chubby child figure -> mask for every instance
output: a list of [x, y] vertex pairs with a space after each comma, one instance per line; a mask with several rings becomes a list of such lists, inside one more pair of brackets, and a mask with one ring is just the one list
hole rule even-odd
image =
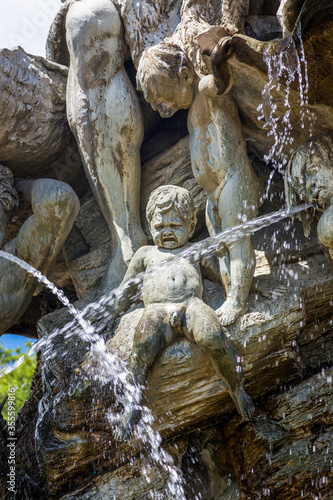
[[[183, 251], [191, 247], [188, 241], [194, 233], [196, 222], [196, 212], [192, 196], [186, 189], [175, 186], [168, 185], [157, 188], [151, 195], [147, 205], [146, 213], [155, 246], [143, 246], [135, 254], [130, 263], [124, 282], [144, 271], [142, 287], [142, 294], [145, 307], [135, 332], [133, 348], [129, 361], [129, 368], [136, 384], [143, 385], [149, 371], [161, 350], [175, 341], [178, 336], [184, 336], [189, 340], [197, 344], [210, 358], [212, 365], [217, 373], [226, 384], [237, 409], [243, 418], [248, 419], [253, 415], [254, 407], [251, 399], [243, 388], [243, 379], [240, 367], [237, 363], [237, 352], [225, 336], [218, 315], [202, 301], [203, 287], [199, 261], [189, 252], [183, 255]], [[138, 417], [138, 411], [130, 408], [123, 415], [114, 435], [117, 440], [127, 440]], [[123, 296], [114, 305], [114, 318], [130, 306], [130, 299]]]
[[[171, 42], [164, 41], [145, 50], [140, 60], [137, 75], [138, 88], [143, 91], [145, 99], [163, 117], [168, 117], [180, 109], [189, 109], [188, 124], [191, 160], [193, 175], [197, 182], [206, 192], [208, 199], [206, 214], [206, 224], [211, 236], [232, 227], [255, 218], [260, 201], [261, 192], [258, 179], [253, 170], [247, 153], [246, 142], [236, 104], [229, 92], [220, 96], [212, 75], [207, 75], [201, 79], [197, 75], [192, 62], [181, 47]], [[246, 312], [248, 297], [255, 269], [255, 254], [250, 235], [227, 245], [219, 260], [221, 278], [228, 298], [217, 311], [223, 325], [230, 325]]]

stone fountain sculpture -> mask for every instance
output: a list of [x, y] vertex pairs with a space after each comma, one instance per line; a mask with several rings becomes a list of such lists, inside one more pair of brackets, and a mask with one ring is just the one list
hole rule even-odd
[[[198, 16], [197, 6], [187, 7], [187, 1], [183, 7], [183, 19], [172, 38], [146, 50], [140, 60], [137, 77], [139, 88], [143, 91], [146, 100], [166, 118], [179, 109], [189, 108], [188, 122], [192, 168], [195, 179], [208, 195], [206, 214], [206, 222], [211, 235], [256, 217], [260, 199], [260, 185], [248, 158], [245, 141], [235, 102], [230, 95], [220, 96], [210, 74], [202, 77], [205, 70], [203, 62], [190, 42], [207, 27], [207, 13], [203, 7]], [[223, 325], [233, 324], [237, 318], [244, 313], [255, 267], [255, 258], [251, 238], [247, 237], [234, 242], [220, 259], [221, 276], [227, 295], [227, 299], [218, 311]], [[186, 47], [190, 45], [187, 51], [192, 57], [192, 62], [185, 52], [180, 48], [180, 44]], [[194, 24], [188, 20], [196, 14], [198, 18]], [[209, 11], [209, 3], [205, 8]]]
[[[0, 191], [0, 218], [1, 222], [0, 249], [17, 257], [47, 276], [48, 276], [61, 249], [71, 229], [79, 210], [79, 200], [72, 188], [63, 182], [49, 179], [26, 180], [20, 179], [14, 187], [13, 175], [8, 168], [0, 165], [1, 186]], [[0, 313], [1, 323], [0, 332], [4, 332], [17, 323], [28, 307], [38, 283], [37, 278], [30, 274], [16, 264], [5, 259], [1, 259], [1, 292]], [[18, 193], [24, 198], [30, 201], [33, 214], [23, 224], [18, 232], [17, 237], [3, 244], [8, 223], [15, 208], [18, 203]]]
[[[308, 145], [330, 164], [329, 131], [333, 129], [331, 51], [333, 12], [330, 0], [282, 1], [279, 15], [284, 24], [283, 36], [275, 18], [280, 2], [217, 2], [186, 1], [180, 2], [73, 0], [65, 1], [51, 28], [46, 59], [27, 55], [22, 48], [1, 51], [4, 105], [0, 108], [7, 130], [1, 130], [0, 161], [18, 177], [50, 177], [70, 184], [79, 196], [82, 206], [50, 278], [81, 300], [75, 304], [92, 320], [110, 352], [131, 365], [137, 329], [145, 315], [137, 293], [131, 295], [132, 308], [110, 326], [111, 311], [99, 314], [86, 307], [120, 282], [136, 248], [150, 238], [143, 215], [151, 193], [162, 184], [173, 184], [189, 189], [199, 210], [195, 239], [205, 238], [205, 208], [208, 200], [208, 229], [211, 234], [238, 221], [233, 208], [247, 202], [239, 217], [254, 218], [262, 195], [257, 179], [268, 190], [258, 213], [265, 214], [284, 205], [282, 172], [289, 163], [286, 192], [318, 204], [316, 210], [324, 210], [317, 228], [319, 240], [330, 253], [330, 201], [301, 188], [300, 181], [312, 177]], [[256, 414], [247, 424], [235, 412], [235, 405], [207, 355], [194, 342], [182, 337], [164, 348], [148, 371], [142, 402], [154, 415], [153, 429], [160, 434], [165, 449], [183, 475], [185, 497], [210, 499], [257, 498], [295, 499], [314, 496], [332, 498], [330, 467], [332, 456], [332, 325], [333, 277], [314, 232], [306, 238], [299, 223], [287, 221], [266, 229], [247, 241], [248, 274], [244, 284], [241, 310], [222, 327], [223, 338], [235, 347], [242, 365], [246, 391], [255, 402]], [[64, 326], [73, 320], [65, 308], [39, 318], [37, 327], [24, 313], [20, 322], [44, 340], [64, 327], [64, 335], [54, 335], [51, 357], [47, 348], [42, 349], [31, 396], [17, 419], [19, 464], [17, 484], [18, 497], [34, 498], [167, 498], [168, 468], [152, 462], [148, 444], [139, 439], [135, 428], [127, 443], [114, 440], [112, 415], [122, 415], [123, 409], [107, 379], [97, 382], [102, 359], [92, 356], [86, 338], [70, 335]], [[224, 293], [221, 276], [228, 294], [228, 261], [235, 261], [234, 248], [226, 250], [219, 264], [213, 259], [203, 271], [203, 300], [211, 309], [223, 311]], [[152, 101], [146, 75], [154, 74], [154, 68], [144, 62], [161, 47], [175, 48], [162, 54], [173, 63], [180, 58], [178, 83], [159, 87]], [[308, 69], [307, 103], [299, 94], [300, 79], [290, 82], [287, 70], [279, 82], [273, 66], [269, 80], [265, 60], [270, 65], [278, 50], [287, 47], [289, 61], [302, 61], [304, 51]], [[283, 141], [281, 166], [269, 155], [283, 123], [287, 93], [293, 142]], [[8, 227], [5, 241], [13, 239], [28, 216], [22, 202]], [[148, 100], [169, 119], [162, 121], [135, 91], [135, 68], [139, 68], [138, 80]], [[243, 167], [231, 192], [225, 189], [222, 176], [233, 178], [233, 165], [238, 157]], [[6, 473], [6, 429], [1, 433], [1, 472]], [[222, 171], [213, 180], [213, 153], [221, 152]], [[128, 101], [116, 111], [114, 93]], [[300, 178], [298, 158], [305, 158], [305, 167]], [[294, 23], [302, 25], [302, 40], [298, 39]], [[208, 109], [206, 126], [199, 108]], [[173, 115], [169, 108], [191, 108]], [[262, 119], [258, 120], [258, 106], [262, 104]], [[3, 481], [0, 487], [4, 497], [7, 489]], [[205, 129], [212, 146], [204, 142]], [[90, 188], [83, 180], [85, 170]], [[213, 145], [222, 140], [221, 149]]]
[[332, 157], [332, 132], [312, 139], [303, 144], [295, 153], [290, 160], [285, 178], [285, 188], [288, 206], [296, 205], [298, 199], [315, 203], [313, 214], [306, 213], [302, 213], [299, 217], [303, 224], [305, 234], [309, 236], [311, 229], [311, 225], [315, 218], [319, 219], [317, 230], [318, 239], [324, 248], [329, 262], [332, 266], [333, 252], [333, 244], [332, 239], [333, 235], [332, 220]]

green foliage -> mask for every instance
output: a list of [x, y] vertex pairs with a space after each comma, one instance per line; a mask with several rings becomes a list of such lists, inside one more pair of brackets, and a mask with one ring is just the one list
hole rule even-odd
[[[29, 396], [30, 392], [31, 384], [37, 362], [35, 354], [34, 357], [26, 356], [21, 364], [12, 372], [7, 375], [2, 376], [0, 379], [0, 404], [8, 394], [8, 389], [17, 388], [15, 392], [15, 404], [16, 416]], [[0, 345], [0, 368], [3, 368], [10, 364], [15, 363], [22, 355], [21, 349], [17, 348], [14, 352], [10, 349], [4, 349], [1, 343]], [[7, 420], [8, 413], [7, 402], [2, 411], [3, 417]], [[26, 345], [29, 349], [31, 347], [31, 343], [27, 341]]]

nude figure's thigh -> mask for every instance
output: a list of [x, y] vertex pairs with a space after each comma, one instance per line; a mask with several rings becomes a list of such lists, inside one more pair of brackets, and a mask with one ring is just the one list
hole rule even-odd
[[185, 326], [184, 333], [190, 340], [196, 342], [201, 347], [205, 344], [215, 345], [217, 344], [223, 347], [221, 342], [223, 335], [222, 328], [218, 317], [214, 310], [198, 298], [195, 298], [190, 301], [186, 310], [185, 319]]
[[70, 8], [66, 18], [66, 37], [72, 65], [76, 66], [76, 73], [83, 89], [87, 89], [98, 86], [99, 80], [103, 74], [107, 74], [108, 78], [119, 71], [124, 57], [124, 46], [122, 22], [116, 8], [110, 0], [83, 0], [73, 4]]
[[247, 185], [247, 178], [241, 178], [236, 174], [230, 178], [222, 190], [218, 200], [218, 210], [221, 221], [221, 228], [222, 230], [242, 223], [253, 219], [257, 216], [257, 212], [259, 204], [258, 187], [259, 186], [249, 180]]
[[136, 328], [133, 343], [132, 353], [129, 362], [129, 367], [138, 383], [143, 383], [146, 377], [148, 371], [153, 364], [160, 351], [173, 340], [174, 333], [168, 321], [168, 316], [164, 310], [153, 305], [150, 305], [145, 308], [141, 318]]

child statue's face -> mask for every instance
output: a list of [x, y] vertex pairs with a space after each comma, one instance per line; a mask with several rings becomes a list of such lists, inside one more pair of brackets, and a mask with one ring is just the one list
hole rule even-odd
[[156, 210], [151, 222], [150, 228], [155, 245], [160, 248], [173, 249], [181, 247], [187, 243], [191, 233], [192, 225], [190, 219], [186, 222], [180, 218], [176, 210], [173, 208], [166, 212], [161, 213]]
[[184, 75], [180, 75], [180, 79], [168, 79], [160, 75], [156, 75], [150, 80], [149, 85], [150, 85], [149, 92], [145, 92], [145, 98], [151, 105], [153, 109], [158, 111], [162, 117], [170, 117], [173, 113], [169, 111], [171, 110], [175, 112], [180, 109], [188, 109], [192, 104], [194, 97], [193, 79], [190, 74], [188, 68], [183, 68]]
[[[333, 200], [333, 169], [328, 166], [326, 161], [318, 154], [314, 153], [305, 159], [303, 155], [296, 155], [292, 167], [292, 174], [294, 181], [295, 188], [302, 197], [304, 201], [310, 202], [315, 201], [320, 206], [326, 206], [332, 204]], [[305, 160], [306, 162], [305, 174], [303, 177], [301, 173], [302, 168], [301, 167]]]

